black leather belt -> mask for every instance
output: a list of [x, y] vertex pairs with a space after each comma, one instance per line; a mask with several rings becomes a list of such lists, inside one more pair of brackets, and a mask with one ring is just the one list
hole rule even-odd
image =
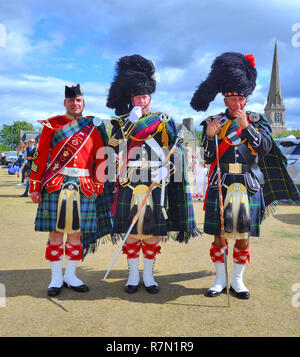
[[246, 164], [236, 163], [232, 163], [226, 164], [220, 163], [220, 166], [221, 172], [225, 173], [238, 174], [242, 174], [250, 171], [250, 166]]

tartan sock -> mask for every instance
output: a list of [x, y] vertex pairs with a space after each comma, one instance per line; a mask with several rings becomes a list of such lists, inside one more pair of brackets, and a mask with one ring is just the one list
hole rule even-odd
[[161, 246], [157, 245], [160, 243], [158, 242], [154, 243], [156, 244], [150, 244], [144, 241], [142, 243], [142, 251], [144, 255], [145, 258], [150, 259], [154, 259], [156, 255], [156, 254], [160, 254], [161, 248]]
[[160, 242], [158, 242], [154, 244], [150, 244], [144, 241], [142, 243], [142, 249], [144, 256], [143, 281], [146, 287], [155, 286], [153, 285], [158, 286], [158, 285], [153, 276], [154, 267], [156, 254], [160, 254], [161, 248], [162, 247], [157, 244]]
[[247, 260], [250, 264], [250, 246], [249, 246], [244, 250], [240, 249], [235, 246], [234, 245], [233, 252], [233, 262], [237, 264], [246, 264]]
[[139, 254], [141, 246], [141, 241], [137, 241], [132, 243], [126, 243], [124, 244], [122, 249], [123, 253], [127, 255], [128, 268], [128, 280], [126, 284], [127, 287], [128, 285], [137, 286], [139, 283], [140, 278], [139, 273]]
[[58, 261], [62, 260], [63, 252], [63, 244], [51, 244], [48, 241], [45, 253], [45, 259], [51, 262]]
[[64, 244], [59, 244], [55, 245], [51, 244], [48, 242], [46, 249], [45, 256], [46, 260], [48, 260], [50, 264], [51, 272], [51, 280], [49, 285], [48, 288], [54, 287], [59, 288], [62, 286], [63, 282], [62, 267], [63, 245]]
[[78, 261], [82, 259], [82, 246], [81, 242], [80, 244], [73, 245], [75, 244], [71, 244], [68, 242], [66, 242], [65, 247], [65, 254], [70, 260], [74, 261]]
[[83, 283], [76, 275], [76, 270], [78, 262], [82, 257], [82, 245], [80, 244], [75, 245], [68, 242], [66, 242], [65, 246], [66, 262], [65, 271], [63, 280], [68, 284], [76, 287], [82, 285]]
[[250, 264], [250, 246], [243, 250], [238, 248], [234, 245], [233, 252], [233, 268], [231, 284], [232, 288], [237, 292], [240, 292], [249, 291], [244, 284], [243, 279], [243, 275], [246, 265], [247, 260]]
[[[213, 243], [212, 243], [210, 251], [210, 255], [213, 262], [213, 263], [220, 262], [220, 263], [224, 263], [224, 257], [223, 248], [222, 246], [218, 246]], [[226, 255], [228, 255], [228, 245], [226, 245]]]
[[137, 258], [139, 257], [139, 253], [141, 246], [141, 241], [138, 240], [138, 241], [131, 243], [125, 243], [122, 248], [122, 252], [127, 255], [128, 259]]

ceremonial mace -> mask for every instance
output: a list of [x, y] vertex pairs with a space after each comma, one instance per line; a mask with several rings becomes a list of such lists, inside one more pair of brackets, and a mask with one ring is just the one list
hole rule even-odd
[[228, 306], [230, 307], [230, 297], [228, 281], [228, 270], [227, 265], [226, 244], [225, 238], [224, 219], [224, 214], [223, 197], [222, 193], [221, 174], [220, 167], [219, 154], [218, 137], [216, 133], [215, 137], [216, 147], [216, 154], [217, 172], [218, 186], [219, 198], [220, 210], [221, 230], [222, 246], [223, 246], [222, 250], [224, 254], [224, 260], [226, 279], [226, 290], [228, 302]]
[[[136, 214], [133, 219], [128, 231], [127, 232], [124, 238], [122, 243], [119, 248], [111, 264], [104, 277], [104, 281], [105, 280], [109, 273], [119, 254], [129, 235], [135, 224], [139, 218], [140, 213], [153, 189], [157, 182], [153, 182], [150, 186]], [[182, 133], [177, 133], [177, 138], [173, 146], [169, 152], [167, 156], [163, 162], [163, 166], [168, 162], [171, 156], [174, 152], [176, 148], [179, 143], [183, 142], [184, 137]]]

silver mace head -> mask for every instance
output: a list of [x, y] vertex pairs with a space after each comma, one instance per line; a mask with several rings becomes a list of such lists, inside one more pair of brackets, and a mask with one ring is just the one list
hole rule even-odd
[[177, 138], [175, 143], [177, 146], [178, 143], [182, 143], [184, 141], [184, 137], [183, 133], [179, 132], [177, 135]]

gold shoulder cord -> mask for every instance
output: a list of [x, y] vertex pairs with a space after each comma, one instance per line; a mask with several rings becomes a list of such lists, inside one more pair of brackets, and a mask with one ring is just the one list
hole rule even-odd
[[238, 146], [242, 144], [247, 140], [245, 139], [241, 141], [241, 142], [237, 144], [233, 144], [226, 136], [226, 134], [230, 125], [231, 125], [231, 121], [229, 119], [224, 125], [221, 130], [219, 134], [218, 135], [218, 140], [222, 140], [223, 139], [228, 145], [233, 146]]
[[[126, 138], [124, 135], [125, 134], [123, 131], [122, 126], [121, 128], [123, 135], [126, 140], [129, 138], [134, 141], [145, 141], [150, 139], [154, 137], [158, 132], [162, 131], [165, 126], [166, 125], [161, 125], [165, 123], [160, 123], [157, 129], [154, 134], [150, 136], [145, 139], [143, 139], [135, 138], [134, 136], [130, 135], [133, 130], [138, 122], [139, 122], [139, 119], [136, 123], [129, 127], [129, 129], [126, 133]], [[151, 116], [160, 113], [151, 113], [146, 116], [141, 119], [146, 119]]]

